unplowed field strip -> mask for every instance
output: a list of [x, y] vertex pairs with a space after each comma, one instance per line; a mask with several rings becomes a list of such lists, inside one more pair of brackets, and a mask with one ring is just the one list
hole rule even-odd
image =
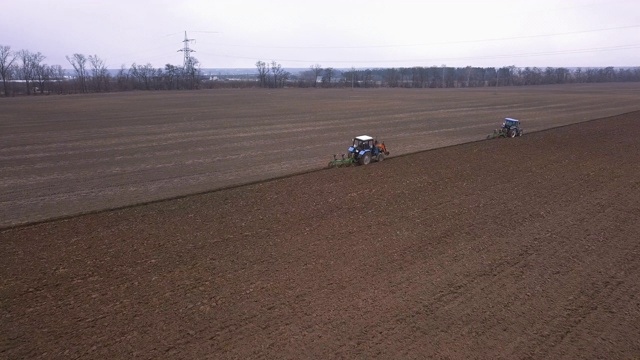
[[638, 358], [640, 352], [640, 115], [639, 111], [506, 139], [476, 142], [422, 152], [363, 167], [326, 170], [171, 200], [0, 231], [0, 358], [64, 359], [69, 358], [367, 358]]
[[364, 134], [376, 135], [387, 144], [393, 156], [439, 147], [484, 139], [507, 116], [521, 119], [528, 133], [558, 126], [640, 110], [640, 85], [636, 83], [602, 84], [471, 89], [283, 89], [273, 91], [258, 89], [181, 92], [147, 92], [65, 96], [49, 96], [0, 99], [0, 228], [191, 194], [322, 168], [335, 154], [344, 152], [353, 136]]

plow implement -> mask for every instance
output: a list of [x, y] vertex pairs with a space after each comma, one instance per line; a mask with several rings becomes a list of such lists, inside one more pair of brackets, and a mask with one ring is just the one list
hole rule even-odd
[[329, 162], [328, 166], [329, 168], [336, 167], [345, 167], [355, 165], [357, 162], [354, 157], [351, 156], [345, 157], [345, 154], [341, 154], [341, 158], [338, 158], [338, 156], [336, 153], [333, 160]]
[[507, 136], [507, 132], [502, 129], [497, 129], [487, 136], [487, 139], [502, 138], [502, 137], [506, 138]]

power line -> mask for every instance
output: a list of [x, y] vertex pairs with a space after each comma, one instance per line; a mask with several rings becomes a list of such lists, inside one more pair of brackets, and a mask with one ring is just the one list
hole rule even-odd
[[[333, 63], [344, 63], [348, 62], [367, 63], [382, 63], [417, 62], [436, 62], [445, 61], [468, 60], [479, 60], [534, 56], [557, 55], [584, 53], [602, 52], [635, 49], [640, 48], [640, 44], [629, 44], [625, 45], [620, 45], [605, 47], [592, 48], [572, 49], [555, 51], [533, 52], [527, 53], [505, 54], [488, 55], [484, 56], [462, 57], [435, 58], [425, 59], [407, 59], [385, 60], [318, 60], [284, 59], [273, 59], [274, 61], [283, 62], [308, 63], [312, 62]], [[204, 53], [202, 54], [228, 58], [256, 60], [256, 57], [236, 56], [224, 54], [218, 54]]]
[[495, 38], [472, 40], [447, 41], [413, 44], [379, 45], [355, 46], [284, 46], [250, 45], [226, 44], [221, 44], [218, 46], [258, 48], [279, 49], [359, 49], [382, 48], [416, 47], [425, 46], [451, 44], [462, 44], [516, 40], [548, 37], [572, 35], [590, 33], [618, 30], [636, 28], [640, 27], [640, 25], [630, 25], [628, 26], [624, 26], [586, 30], [560, 33], [541, 34], [499, 38]]

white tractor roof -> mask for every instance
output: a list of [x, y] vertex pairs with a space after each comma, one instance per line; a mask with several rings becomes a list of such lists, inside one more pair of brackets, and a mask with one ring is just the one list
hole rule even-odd
[[370, 136], [366, 135], [360, 135], [362, 136], [357, 136], [355, 139], [362, 141], [367, 141], [372, 140], [374, 139]]

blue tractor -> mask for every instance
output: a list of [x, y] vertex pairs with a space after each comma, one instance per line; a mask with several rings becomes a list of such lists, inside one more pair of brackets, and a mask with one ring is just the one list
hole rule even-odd
[[342, 154], [342, 158], [338, 160], [337, 155], [334, 155], [334, 160], [329, 163], [329, 167], [334, 167], [349, 166], [357, 164], [363, 165], [367, 165], [372, 161], [383, 161], [385, 157], [389, 155], [384, 142], [380, 143], [372, 137], [367, 135], [362, 135], [354, 138], [352, 144], [349, 148], [345, 158], [345, 154]]
[[521, 136], [525, 133], [521, 126], [519, 120], [511, 118], [505, 118], [503, 123], [501, 127], [497, 129], [491, 134], [486, 137], [489, 139], [503, 137], [508, 137], [512, 138], [517, 136]]

